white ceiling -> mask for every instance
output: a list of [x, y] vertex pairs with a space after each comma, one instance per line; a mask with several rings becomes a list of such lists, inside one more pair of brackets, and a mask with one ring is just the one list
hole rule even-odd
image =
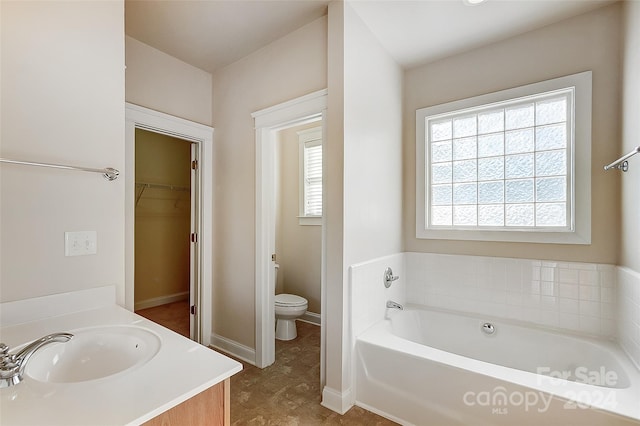
[[[210, 72], [234, 62], [260, 48], [325, 14], [330, 0], [125, 0], [126, 34], [183, 61]], [[557, 22], [611, 3], [616, 0], [488, 0], [483, 4], [472, 6], [461, 0], [351, 0], [352, 6], [396, 61], [406, 68], [468, 50]]]

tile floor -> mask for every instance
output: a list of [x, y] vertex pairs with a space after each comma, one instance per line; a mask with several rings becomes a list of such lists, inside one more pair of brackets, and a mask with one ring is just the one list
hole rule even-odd
[[[276, 362], [263, 370], [242, 361], [243, 371], [231, 377], [231, 424], [237, 426], [265, 426], [270, 425], [285, 426], [348, 425], [384, 426], [397, 424], [359, 407], [354, 407], [344, 415], [340, 415], [320, 405], [321, 393], [319, 380], [320, 370], [320, 327], [305, 322], [297, 321], [298, 338], [290, 341], [276, 341]], [[189, 333], [188, 302], [177, 302], [170, 304], [137, 311], [136, 313], [188, 337]]]

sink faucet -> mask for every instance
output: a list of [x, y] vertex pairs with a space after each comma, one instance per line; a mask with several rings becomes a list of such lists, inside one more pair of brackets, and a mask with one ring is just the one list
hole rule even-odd
[[390, 300], [386, 302], [386, 307], [396, 309], [403, 310], [403, 306], [402, 305]]
[[42, 347], [52, 343], [60, 343], [69, 341], [73, 336], [73, 334], [67, 333], [54, 333], [36, 340], [26, 346], [21, 350], [13, 354], [9, 354], [9, 348], [5, 343], [0, 343], [0, 388], [3, 388], [18, 384], [22, 381], [24, 372], [27, 364], [33, 354]]

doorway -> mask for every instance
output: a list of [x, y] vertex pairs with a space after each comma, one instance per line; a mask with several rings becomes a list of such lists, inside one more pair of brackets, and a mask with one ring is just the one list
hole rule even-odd
[[135, 239], [134, 274], [135, 278], [134, 305], [135, 312], [176, 332], [190, 338], [197, 334], [195, 316], [190, 315], [190, 308], [195, 298], [192, 289], [197, 281], [197, 268], [192, 263], [191, 250], [195, 248], [191, 243], [191, 235], [197, 232], [191, 213], [198, 210], [197, 197], [192, 197], [191, 181], [196, 179], [197, 168], [191, 166], [196, 160], [193, 156], [197, 148], [196, 144], [179, 138], [142, 129], [135, 129], [135, 184], [136, 188], [135, 211]]
[[[277, 134], [280, 130], [320, 120], [323, 126], [326, 122], [327, 90], [325, 89], [251, 114], [255, 121], [256, 135], [256, 283], [255, 303], [256, 307], [256, 342], [255, 365], [260, 368], [265, 368], [275, 362], [275, 256], [275, 235], [276, 213], [275, 199], [276, 183], [276, 146]], [[326, 307], [326, 216], [322, 217], [321, 280], [321, 325], [325, 324]], [[322, 387], [325, 383], [325, 352], [326, 330], [321, 326], [320, 381]], [[322, 134], [326, 134], [323, 127]]]
[[[206, 346], [210, 345], [212, 322], [212, 208], [213, 128], [128, 103], [126, 107], [125, 222], [125, 307], [132, 311], [142, 307], [140, 301], [151, 304], [188, 296], [189, 334], [190, 338]], [[153, 234], [154, 225], [145, 224], [136, 229], [136, 201], [140, 207], [146, 192], [146, 213], [155, 212], [153, 204], [164, 204], [160, 208], [161, 214], [179, 216], [188, 212], [190, 230], [187, 235], [188, 251], [188, 269], [189, 288], [176, 291], [176, 287], [167, 295], [137, 299], [136, 295], [145, 295], [145, 289], [137, 289], [137, 282], [146, 271], [136, 271], [136, 267], [151, 267], [158, 259], [146, 259], [136, 262], [136, 234]], [[188, 185], [184, 176], [175, 183], [161, 180], [156, 175], [153, 179], [136, 175], [136, 139], [152, 136], [148, 150], [157, 150], [157, 141], [169, 141], [182, 150], [181, 154], [171, 154], [185, 158], [190, 175]], [[184, 272], [186, 260], [182, 259], [182, 265], [173, 269]], [[151, 271], [152, 281], [160, 282], [160, 277], [154, 277], [155, 271]], [[172, 239], [165, 235], [165, 242]], [[154, 180], [146, 183], [143, 179]]]

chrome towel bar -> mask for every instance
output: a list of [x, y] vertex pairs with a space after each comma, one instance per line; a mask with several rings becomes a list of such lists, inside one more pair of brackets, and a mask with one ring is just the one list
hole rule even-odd
[[70, 170], [83, 171], [88, 172], [101, 173], [106, 180], [112, 181], [118, 178], [120, 172], [116, 169], [112, 168], [106, 168], [102, 169], [71, 166], [55, 164], [23, 161], [0, 158], [0, 163], [5, 163], [23, 165], [36, 166]]
[[632, 151], [613, 162], [608, 165], [604, 166], [604, 171], [608, 170], [612, 168], [616, 168], [621, 170], [625, 173], [628, 169], [628, 163], [627, 159], [631, 157], [636, 154], [640, 153], [640, 145]]

